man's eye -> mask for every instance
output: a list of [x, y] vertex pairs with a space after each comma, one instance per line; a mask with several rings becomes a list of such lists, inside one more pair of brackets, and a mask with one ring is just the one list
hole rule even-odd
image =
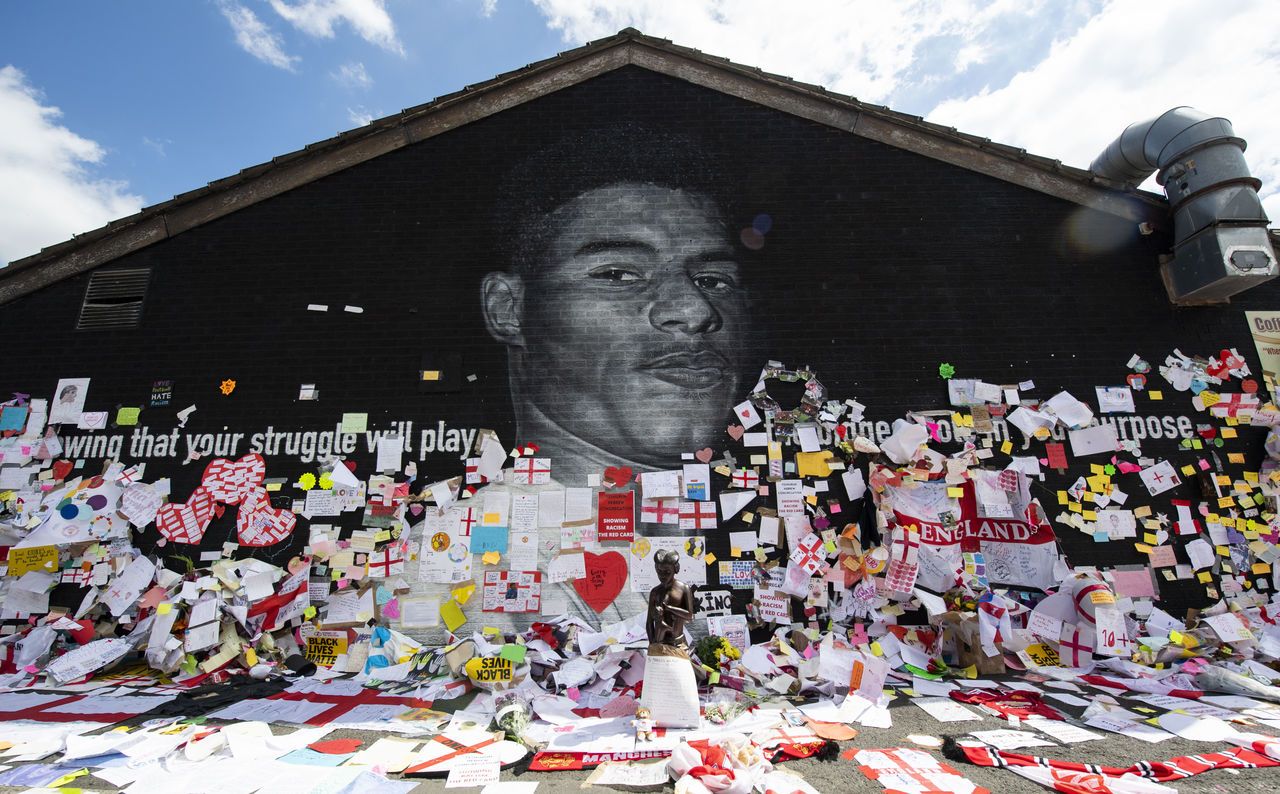
[[701, 289], [708, 292], [714, 292], [719, 293], [733, 291], [737, 286], [736, 282], [731, 278], [722, 274], [710, 273], [696, 274], [693, 278], [694, 283]]
[[621, 284], [639, 282], [641, 279], [640, 275], [632, 271], [613, 267], [597, 269], [589, 273], [590, 278]]

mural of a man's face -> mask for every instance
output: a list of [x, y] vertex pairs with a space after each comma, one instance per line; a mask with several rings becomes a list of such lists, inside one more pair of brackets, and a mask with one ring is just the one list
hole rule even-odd
[[666, 467], [679, 462], [679, 454], [715, 442], [739, 393], [739, 376], [747, 354], [747, 296], [729, 233], [718, 208], [702, 194], [646, 184], [623, 183], [590, 190], [562, 205], [546, 217], [540, 257], [513, 272], [489, 274], [484, 288], [486, 316], [491, 333], [509, 346], [514, 392], [558, 427], [599, 448], [640, 463]]

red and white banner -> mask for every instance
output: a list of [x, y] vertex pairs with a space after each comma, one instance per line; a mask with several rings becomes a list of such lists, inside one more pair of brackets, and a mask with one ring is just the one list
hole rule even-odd
[[[879, 499], [890, 499], [895, 525], [919, 528], [918, 573], [915, 584], [940, 593], [954, 586], [962, 567], [962, 552], [981, 552], [985, 558], [987, 578], [994, 585], [1016, 585], [1046, 589], [1055, 586], [1054, 566], [1059, 557], [1055, 534], [1035, 501], [1012, 494], [1004, 516], [988, 515], [978, 504], [974, 482], [968, 481], [957, 487], [940, 481], [921, 483], [912, 488], [888, 485]], [[959, 489], [960, 496], [951, 496], [953, 489]]]

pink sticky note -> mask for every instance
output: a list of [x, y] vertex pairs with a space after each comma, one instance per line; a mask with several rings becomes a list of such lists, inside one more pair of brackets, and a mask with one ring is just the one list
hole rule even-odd
[[381, 606], [381, 614], [386, 617], [392, 619], [399, 619], [400, 615], [400, 606], [397, 598], [393, 598]]

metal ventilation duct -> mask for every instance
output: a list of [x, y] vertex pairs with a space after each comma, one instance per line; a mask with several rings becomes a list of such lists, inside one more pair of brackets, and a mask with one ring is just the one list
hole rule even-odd
[[1162, 266], [1162, 274], [1171, 298], [1176, 303], [1219, 301], [1280, 275], [1275, 254], [1268, 238], [1266, 217], [1257, 190], [1262, 183], [1251, 175], [1243, 157], [1245, 141], [1235, 136], [1230, 121], [1186, 107], [1176, 107], [1153, 119], [1131, 125], [1096, 158], [1089, 168], [1098, 175], [1136, 186], [1157, 170], [1157, 182], [1165, 187], [1174, 217], [1174, 257]]

